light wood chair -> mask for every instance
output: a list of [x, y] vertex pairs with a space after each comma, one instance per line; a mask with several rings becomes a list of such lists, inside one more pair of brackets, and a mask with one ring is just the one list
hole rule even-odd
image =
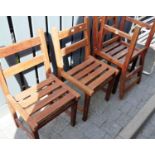
[[[93, 19], [93, 38], [94, 36], [93, 43], [94, 55], [104, 59], [108, 61], [108, 63], [111, 63], [115, 65], [120, 71], [116, 79], [115, 86], [113, 90], [113, 93], [115, 93], [118, 84], [119, 78], [120, 80], [120, 98], [122, 99], [124, 96], [125, 92], [131, 88], [131, 87], [137, 83], [140, 83], [143, 69], [144, 65], [144, 61], [145, 55], [150, 44], [155, 30], [155, 24], [151, 25], [141, 22], [129, 17], [121, 17], [123, 18], [120, 25], [119, 29], [117, 29], [113, 26], [106, 25], [107, 19], [108, 18], [103, 16], [101, 17], [94, 16]], [[150, 29], [151, 29], [150, 34], [147, 40], [145, 47], [141, 49], [137, 48], [136, 47], [137, 40], [140, 32], [141, 27], [136, 27], [134, 30], [133, 35], [128, 34], [123, 31], [125, 27], [125, 21], [133, 22], [141, 26], [142, 27], [144, 26]], [[115, 34], [114, 35], [113, 38], [107, 41], [103, 41], [103, 39], [107, 32], [111, 32]], [[139, 60], [139, 64], [135, 68], [135, 63], [138, 58]], [[129, 42], [126, 42], [122, 39], [126, 38]], [[129, 67], [132, 66], [131, 68]]]
[[[50, 63], [44, 33], [42, 30], [38, 30], [38, 36], [34, 38], [17, 43], [6, 47], [0, 48], [0, 58], [4, 58], [9, 56], [23, 51], [30, 48], [36, 47], [40, 47], [41, 51], [41, 54], [25, 62], [22, 62], [12, 66], [4, 70], [5, 69], [0, 68], [0, 81], [2, 89], [5, 95], [6, 99], [14, 120], [17, 127], [20, 127], [25, 130], [31, 138], [39, 138], [38, 129], [42, 127], [50, 121], [69, 108], [71, 108], [71, 125], [73, 126], [75, 125], [76, 117], [77, 103], [79, 98], [79, 94], [77, 93], [62, 82], [56, 77], [52, 73], [50, 67]], [[45, 69], [47, 79], [32, 87], [25, 90], [14, 96], [11, 95], [7, 85], [6, 78], [10, 77], [35, 66], [40, 65], [38, 64], [43, 64]], [[25, 128], [20, 121], [19, 118], [21, 116], [28, 125], [30, 129]]]
[[[84, 17], [84, 23], [82, 23], [69, 29], [58, 32], [58, 31], [54, 26], [52, 29], [52, 38], [54, 46], [57, 63], [58, 71], [58, 76], [67, 80], [72, 83], [85, 93], [85, 100], [83, 110], [83, 120], [86, 121], [88, 116], [88, 112], [90, 103], [90, 98], [99, 87], [103, 86], [108, 83], [108, 87], [106, 91], [106, 100], [109, 100], [115, 77], [117, 75], [118, 71], [118, 70], [98, 60], [91, 56], [90, 55], [89, 25], [89, 21], [88, 17]], [[84, 61], [80, 64], [74, 67], [70, 70], [66, 72], [65, 70], [64, 72], [64, 66], [63, 57], [74, 52], [75, 51], [80, 48], [84, 48], [85, 50], [85, 57]], [[84, 38], [79, 41], [74, 43], [69, 46], [62, 48], [60, 45], [60, 41], [66, 38], [76, 34], [80, 32], [84, 33], [83, 37]]]

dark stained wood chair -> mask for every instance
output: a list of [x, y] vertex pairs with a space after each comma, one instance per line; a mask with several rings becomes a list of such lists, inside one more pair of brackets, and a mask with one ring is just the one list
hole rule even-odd
[[[2, 89], [4, 93], [10, 110], [14, 119], [16, 126], [21, 128], [27, 131], [28, 135], [32, 138], [39, 138], [38, 129], [42, 127], [50, 121], [69, 108], [71, 108], [71, 125], [73, 126], [75, 125], [76, 117], [77, 103], [80, 95], [66, 85], [51, 73], [50, 64], [44, 33], [42, 30], [38, 30], [38, 36], [34, 38], [17, 43], [6, 47], [0, 48], [0, 58], [4, 58], [9, 56], [23, 51], [30, 48], [36, 47], [40, 47], [41, 51], [41, 54], [25, 62], [22, 62], [12, 66], [4, 70], [5, 69], [0, 68], [0, 82]], [[47, 79], [32, 87], [25, 90], [14, 96], [11, 95], [7, 85], [6, 78], [10, 77], [35, 66], [40, 65], [38, 64], [43, 64], [45, 69]], [[26, 129], [22, 124], [19, 119], [21, 116], [29, 126], [30, 130]], [[16, 115], [19, 114], [19, 117]]]
[[[105, 84], [109, 84], [106, 90], [106, 100], [109, 100], [115, 77], [117, 75], [118, 71], [118, 70], [98, 60], [91, 56], [90, 55], [89, 25], [89, 21], [88, 17], [84, 17], [84, 23], [82, 23], [69, 29], [58, 32], [58, 31], [54, 26], [52, 29], [52, 38], [54, 46], [57, 63], [58, 71], [58, 76], [67, 80], [72, 83], [85, 93], [85, 99], [84, 106], [83, 108], [79, 108], [83, 110], [83, 120], [86, 121], [88, 116], [88, 112], [90, 103], [90, 98], [99, 87], [103, 87]], [[63, 57], [70, 54], [74, 52], [78, 49], [79, 49], [84, 47], [85, 51], [85, 57], [84, 61], [80, 64], [67, 71], [64, 70], [64, 66]], [[84, 32], [83, 39], [68, 46], [62, 48], [60, 45], [61, 40], [76, 34], [80, 32]]]
[[[113, 90], [113, 93], [115, 93], [118, 84], [119, 78], [120, 80], [120, 96], [121, 100], [124, 96], [125, 92], [131, 88], [131, 87], [137, 83], [140, 83], [144, 64], [145, 55], [153, 37], [155, 29], [155, 23], [152, 25], [147, 24], [136, 20], [130, 17], [122, 17], [122, 20], [120, 25], [118, 29], [116, 27], [116, 23], [112, 26], [107, 25], [107, 19], [108, 17], [101, 16], [101, 17], [94, 16], [93, 19], [93, 43], [94, 55], [101, 58], [105, 59], [108, 63], [108, 64], [112, 64], [116, 66], [120, 71], [117, 77], [115, 82], [115, 86]], [[136, 47], [137, 40], [140, 32], [141, 27], [136, 27], [134, 30], [133, 35], [130, 35], [124, 32], [125, 23], [126, 21], [133, 22], [138, 25], [142, 27], [146, 27], [150, 29], [150, 33], [146, 43], [145, 47], [140, 49]], [[114, 34], [111, 40], [103, 41], [104, 36], [109, 32], [111, 32]], [[138, 64], [135, 68], [135, 63], [138, 58], [139, 60]], [[129, 41], [124, 41], [124, 39], [126, 39]]]

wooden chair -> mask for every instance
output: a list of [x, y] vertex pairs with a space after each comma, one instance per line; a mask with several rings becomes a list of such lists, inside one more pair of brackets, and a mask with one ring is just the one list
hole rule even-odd
[[[115, 93], [118, 83], [120, 77], [120, 98], [122, 99], [124, 96], [125, 92], [131, 88], [134, 84], [139, 83], [140, 83], [144, 64], [144, 61], [145, 55], [152, 39], [155, 29], [155, 24], [151, 25], [141, 22], [129, 17], [121, 17], [123, 18], [120, 25], [119, 29], [117, 29], [113, 26], [110, 26], [106, 24], [107, 20], [107, 17], [99, 17], [95, 16], [97, 17], [93, 17], [93, 43], [94, 55], [104, 59], [116, 66], [120, 71], [120, 72], [117, 77], [115, 82], [115, 86], [113, 90], [113, 93]], [[141, 26], [141, 27], [144, 26], [150, 29], [150, 34], [147, 40], [145, 47], [141, 49], [137, 48], [136, 49], [136, 45], [140, 30], [140, 27], [136, 27], [134, 30], [133, 35], [128, 34], [123, 31], [125, 26], [125, 21], [133, 22]], [[103, 41], [103, 37], [105, 36], [107, 32], [111, 32], [115, 34], [114, 35], [113, 38], [107, 41]], [[135, 60], [136, 60], [139, 59], [139, 63], [137, 67], [135, 67]], [[126, 38], [129, 42], [126, 42], [122, 39]], [[131, 68], [129, 67], [132, 66]]]
[[[79, 98], [79, 94], [77, 93], [62, 82], [51, 73], [50, 65], [44, 33], [42, 30], [38, 30], [38, 36], [34, 38], [11, 45], [7, 47], [0, 48], [0, 58], [4, 58], [27, 49], [35, 47], [40, 47], [41, 51], [42, 51], [40, 55], [35, 57], [28, 61], [19, 63], [4, 70], [0, 67], [0, 81], [2, 89], [5, 95], [6, 99], [14, 120], [17, 127], [20, 127], [27, 131], [28, 135], [33, 138], [39, 138], [38, 129], [40, 128], [53, 119], [66, 110], [71, 107], [71, 125], [73, 126], [75, 125], [76, 117], [77, 103]], [[44, 65], [47, 79], [32, 87], [25, 90], [14, 96], [11, 95], [7, 85], [6, 78], [19, 73], [26, 70], [43, 63]], [[30, 128], [30, 131], [23, 126], [19, 119], [19, 117], [23, 118]]]
[[[85, 99], [83, 111], [83, 120], [85, 121], [87, 120], [90, 101], [91, 96], [92, 96], [97, 89], [98, 88], [108, 83], [108, 87], [106, 91], [106, 100], [109, 100], [110, 94], [113, 87], [114, 79], [118, 71], [114, 68], [98, 60], [91, 56], [90, 55], [89, 33], [89, 21], [88, 17], [84, 17], [84, 23], [82, 23], [69, 29], [58, 32], [56, 28], [54, 26], [52, 29], [52, 38], [55, 50], [56, 59], [57, 61], [58, 72], [58, 76], [67, 80], [72, 83], [80, 89], [85, 92]], [[75, 51], [80, 48], [84, 48], [85, 50], [85, 57], [84, 61], [80, 64], [74, 67], [70, 70], [66, 72], [65, 70], [64, 72], [64, 66], [63, 57], [74, 52]], [[60, 43], [61, 40], [76, 34], [80, 32], [84, 32], [84, 38], [79, 41], [68, 46], [63, 48], [61, 48]]]

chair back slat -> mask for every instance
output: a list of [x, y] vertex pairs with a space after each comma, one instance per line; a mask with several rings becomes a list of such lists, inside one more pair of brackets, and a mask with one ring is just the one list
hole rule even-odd
[[[54, 26], [52, 29], [52, 38], [55, 51], [56, 49], [55, 56], [56, 54], [56, 59], [58, 70], [59, 73], [60, 69], [63, 69], [64, 66], [63, 57], [72, 53], [77, 52], [75, 51], [81, 48], [85, 48], [85, 59], [87, 59], [90, 54], [90, 44], [89, 27], [89, 21], [88, 17], [85, 17], [84, 19], [84, 23], [79, 24], [69, 29], [63, 30], [59, 32]], [[80, 40], [74, 43], [69, 44], [71, 45], [67, 45], [67, 46], [62, 48], [60, 42], [63, 39], [70, 37], [76, 34], [82, 32], [83, 32], [83, 38], [79, 39]]]
[[76, 51], [78, 49], [86, 46], [87, 44], [87, 40], [85, 39], [83, 39], [79, 41], [75, 43], [74, 43], [71, 45], [67, 47], [62, 48], [61, 51], [63, 56], [70, 54], [72, 51]]
[[18, 64], [13, 65], [6, 69], [2, 69], [2, 67], [0, 67], [0, 83], [5, 94], [6, 96], [9, 92], [7, 84], [6, 79], [7, 78], [11, 76], [15, 75], [19, 73], [27, 70], [36, 66], [40, 64], [42, 64], [46, 67], [45, 68], [46, 75], [48, 78], [51, 73], [50, 65], [50, 61], [48, 55], [48, 54], [45, 37], [44, 33], [41, 29], [39, 30], [38, 31], [38, 37], [32, 38], [28, 40], [24, 41], [5, 47], [0, 48], [0, 58], [5, 58], [14, 54], [25, 51], [31, 48], [38, 46], [40, 47], [42, 53], [38, 56], [36, 56], [31, 59], [24, 62], [16, 63]]
[[127, 22], [130, 22], [135, 25], [148, 30], [149, 32], [148, 31], [148, 36], [145, 43], [144, 43], [146, 48], [149, 48], [150, 45], [154, 35], [155, 31], [155, 21], [153, 17], [153, 22], [152, 20], [151, 24], [146, 23], [148, 22], [143, 22], [134, 18], [128, 17], [130, 16], [123, 16], [120, 24], [120, 30], [124, 30], [125, 26], [126, 21]]
[[79, 33], [86, 30], [87, 29], [87, 25], [84, 23], [80, 24], [79, 24], [73, 27], [59, 32], [59, 38], [60, 40], [68, 37], [73, 35], [77, 33]]
[[34, 38], [33, 38], [26, 41], [21, 41], [23, 42], [13, 44], [9, 46], [0, 48], [0, 58], [2, 58], [15, 54], [28, 49], [39, 45], [41, 44], [40, 38], [38, 37]]
[[111, 26], [106, 25], [104, 26], [105, 30], [109, 31], [115, 34], [120, 36], [121, 37], [125, 38], [131, 41], [132, 37], [132, 36], [126, 33], [115, 28]]
[[28, 61], [17, 64], [9, 68], [4, 70], [3, 73], [5, 77], [6, 78], [10, 76], [15, 75], [23, 71], [31, 68], [40, 64], [44, 62], [44, 60], [43, 55], [42, 55], [35, 57], [32, 59]]

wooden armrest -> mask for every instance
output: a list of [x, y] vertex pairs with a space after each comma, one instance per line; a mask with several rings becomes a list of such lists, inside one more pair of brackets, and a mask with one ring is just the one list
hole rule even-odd
[[115, 28], [111, 26], [108, 26], [106, 23], [104, 27], [107, 31], [109, 31], [115, 34], [128, 39], [129, 40], [133, 39], [132, 38], [132, 36], [126, 33]]
[[89, 96], [93, 96], [91, 95], [95, 92], [93, 90], [83, 84], [79, 81], [74, 78], [65, 72], [63, 71], [61, 71], [61, 76], [68, 80], [70, 82], [76, 85], [79, 89], [83, 89]]
[[142, 27], [145, 27], [147, 29], [151, 29], [152, 26], [147, 23], [145, 23], [141, 21], [135, 19], [127, 16], [126, 19], [128, 21], [138, 25]]

